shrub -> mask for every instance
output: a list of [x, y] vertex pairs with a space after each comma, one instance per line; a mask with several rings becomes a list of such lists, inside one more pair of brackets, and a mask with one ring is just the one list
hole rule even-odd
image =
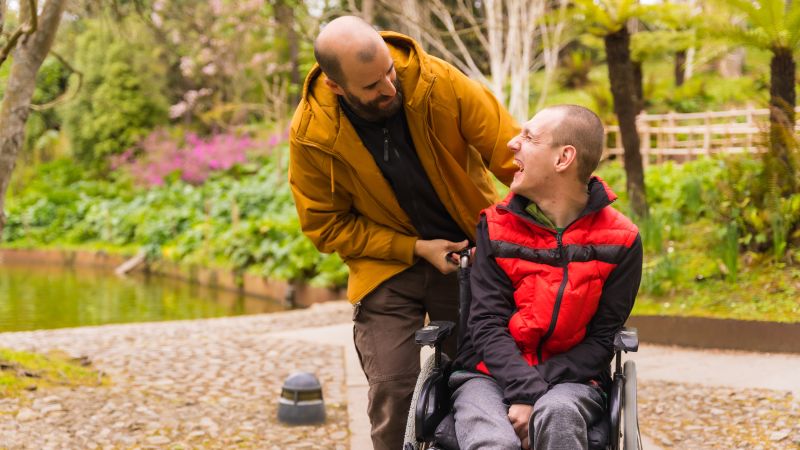
[[84, 73], [83, 85], [77, 97], [59, 109], [72, 143], [74, 156], [89, 166], [103, 168], [107, 156], [122, 152], [131, 147], [150, 132], [155, 125], [166, 121], [168, 103], [164, 95], [164, 70], [148, 55], [147, 44], [141, 41], [129, 42], [102, 28], [101, 24], [87, 20], [87, 29], [77, 37], [74, 58], [76, 68]]
[[202, 184], [213, 171], [225, 171], [237, 164], [244, 164], [247, 160], [246, 152], [258, 145], [247, 136], [238, 136], [230, 134], [218, 134], [205, 139], [190, 133], [181, 141], [171, 137], [165, 130], [156, 130], [135, 147], [130, 149], [119, 155], [111, 158], [111, 169], [123, 170], [129, 173], [137, 183], [148, 186], [161, 186], [170, 175], [177, 174], [184, 181], [191, 184]]
[[307, 280], [319, 285], [341, 285], [346, 282], [347, 270], [337, 256], [320, 254], [300, 230], [282, 158], [286, 152], [285, 145], [276, 148], [272, 155], [240, 168], [237, 173], [215, 172], [201, 185], [188, 184], [177, 177], [167, 177], [162, 184], [147, 188], [134, 186], [124, 180], [85, 180], [85, 174], [68, 160], [61, 160], [41, 166], [36, 176], [9, 198], [7, 212], [9, 220], [3, 232], [5, 243], [16, 245], [79, 245], [123, 248], [129, 250], [144, 249], [151, 258], [167, 258], [187, 263], [221, 266], [240, 271], [255, 271], [276, 279]]

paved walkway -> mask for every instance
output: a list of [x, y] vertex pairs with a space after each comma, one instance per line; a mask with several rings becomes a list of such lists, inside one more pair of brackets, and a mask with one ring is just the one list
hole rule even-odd
[[[763, 420], [773, 415], [763, 411], [776, 412], [774, 406], [782, 400], [771, 402], [772, 390], [779, 398], [785, 391], [794, 394], [782, 397], [789, 400], [789, 414], [783, 427], [774, 422], [766, 422], [767, 431], [759, 430], [768, 448], [780, 448], [784, 444], [789, 448], [800, 448], [800, 408], [797, 402], [800, 396], [800, 355], [788, 355], [709, 350], [697, 350], [641, 344], [639, 352], [625, 356], [636, 361], [641, 393], [640, 400], [645, 400], [641, 408], [643, 449], [657, 449], [664, 447], [689, 448], [758, 448], [747, 441], [725, 443], [712, 438], [691, 439], [691, 436], [676, 440], [675, 435], [655, 428], [649, 437], [647, 426], [659, 423], [657, 414], [663, 414], [671, 398], [677, 397], [675, 391], [659, 392], [664, 385], [675, 389], [675, 384], [680, 384], [686, 404], [672, 405], [673, 413], [689, 424], [693, 415], [698, 417], [703, 411], [691, 411], [697, 396], [712, 400], [718, 395], [732, 397], [731, 391], [745, 390], [754, 394], [755, 400], [739, 393], [739, 403], [746, 409], [748, 401], [768, 400], [764, 408], [754, 408], [752, 412]], [[295, 338], [317, 343], [337, 344], [344, 347], [351, 440], [351, 449], [367, 449], [371, 447], [368, 431], [369, 423], [365, 414], [367, 383], [360, 368], [352, 341], [352, 325], [347, 323], [282, 332], [274, 335], [286, 338]], [[716, 411], [712, 403], [710, 407], [718, 421], [725, 421], [724, 414]], [[702, 446], [686, 447], [675, 441], [693, 442]], [[713, 429], [714, 425], [708, 425], [709, 433], [716, 434], [722, 431]], [[741, 411], [726, 411], [734, 416]], [[645, 394], [652, 394], [653, 399], [647, 400]], [[674, 423], [663, 421], [670, 428]]]
[[[42, 352], [58, 349], [74, 356], [88, 355], [94, 367], [109, 375], [111, 386], [48, 389], [15, 399], [0, 399], [0, 448], [15, 449], [166, 448], [341, 449], [370, 450], [366, 412], [367, 387], [353, 347], [349, 304], [333, 301], [304, 310], [267, 315], [188, 321], [121, 325], [0, 334], [0, 346]], [[718, 449], [746, 448], [797, 449], [800, 445], [800, 355], [779, 355], [678, 349], [643, 344], [638, 354], [631, 355], [638, 365], [640, 420], [645, 448]], [[293, 371], [315, 372], [323, 385], [328, 418], [324, 426], [286, 427], [276, 421], [276, 404], [282, 382]]]
[[[271, 334], [304, 326], [348, 323], [351, 317], [348, 305], [338, 302], [285, 313], [200, 320], [129, 324], [0, 334], [0, 346], [43, 353], [58, 349], [72, 356], [87, 356], [92, 362], [92, 367], [105, 373], [110, 384], [74, 388], [56, 387], [25, 393], [21, 398], [0, 398], [0, 449], [174, 449], [320, 449], [347, 450], [349, 437], [343, 346], [331, 343], [311, 345], [290, 336], [281, 338]], [[277, 422], [277, 404], [283, 381], [295, 371], [314, 372], [323, 385], [328, 419], [324, 425], [292, 427]]]

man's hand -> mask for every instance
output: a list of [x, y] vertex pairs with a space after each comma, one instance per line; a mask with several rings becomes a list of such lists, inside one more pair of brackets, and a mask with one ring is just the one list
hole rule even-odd
[[426, 260], [439, 270], [442, 274], [447, 274], [455, 271], [458, 267], [457, 262], [447, 257], [447, 253], [461, 250], [467, 247], [469, 241], [455, 242], [449, 241], [442, 239], [435, 239], [433, 240], [417, 240], [414, 249], [414, 254]]
[[524, 404], [512, 404], [509, 409], [508, 417], [514, 429], [522, 444], [522, 449], [526, 450], [531, 448], [531, 444], [528, 436], [529, 430], [529, 424], [533, 411], [533, 406]]

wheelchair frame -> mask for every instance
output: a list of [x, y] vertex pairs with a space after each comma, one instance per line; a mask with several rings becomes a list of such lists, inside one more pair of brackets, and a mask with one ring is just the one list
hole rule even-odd
[[[437, 427], [448, 415], [451, 409], [450, 391], [447, 385], [450, 369], [450, 360], [442, 350], [443, 341], [451, 334], [455, 324], [447, 321], [433, 321], [415, 333], [415, 341], [422, 346], [432, 346], [435, 352], [423, 364], [414, 391], [406, 429], [403, 450], [439, 450], [435, 438]], [[642, 449], [638, 421], [636, 368], [635, 362], [630, 360], [622, 362], [622, 352], [636, 352], [638, 348], [638, 334], [636, 329], [625, 327], [614, 336], [614, 371], [607, 404], [609, 431], [605, 447], [589, 447], [595, 449], [603, 448], [609, 450], [638, 450]], [[471, 297], [469, 286], [469, 267], [470, 249], [459, 252], [459, 322], [458, 344], [460, 348], [466, 324], [466, 317]]]

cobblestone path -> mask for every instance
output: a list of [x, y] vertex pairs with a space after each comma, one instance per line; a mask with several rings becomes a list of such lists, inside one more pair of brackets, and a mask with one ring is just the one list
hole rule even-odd
[[[42, 392], [32, 392], [19, 399], [0, 399], [0, 448], [19, 449], [170, 448], [346, 449], [349, 441], [344, 376], [343, 351], [341, 346], [314, 346], [268, 337], [270, 332], [350, 321], [349, 307], [344, 301], [316, 306], [307, 310], [265, 315], [202, 320], [118, 325], [0, 334], [0, 347], [40, 352], [58, 349], [74, 356], [88, 356], [95, 368], [107, 374], [111, 386], [47, 389]], [[316, 373], [322, 385], [328, 421], [322, 426], [287, 427], [277, 421], [277, 401], [283, 381], [295, 370]]]

